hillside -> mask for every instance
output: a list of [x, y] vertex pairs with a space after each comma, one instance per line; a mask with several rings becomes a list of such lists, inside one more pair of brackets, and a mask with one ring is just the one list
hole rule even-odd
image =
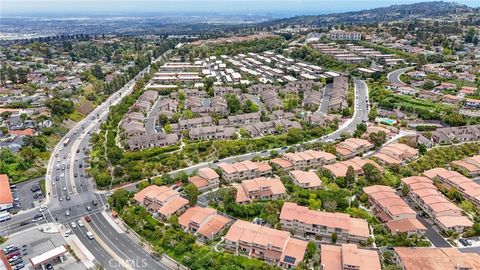
[[327, 15], [301, 16], [271, 21], [264, 24], [273, 25], [303, 25], [326, 26], [340, 24], [362, 24], [377, 23], [386, 21], [401, 20], [411, 18], [429, 18], [445, 16], [457, 14], [468, 13], [479, 10], [467, 6], [451, 2], [437, 1], [439, 2], [423, 2], [411, 4], [399, 5], [392, 5], [392, 6], [352, 12], [325, 14]]

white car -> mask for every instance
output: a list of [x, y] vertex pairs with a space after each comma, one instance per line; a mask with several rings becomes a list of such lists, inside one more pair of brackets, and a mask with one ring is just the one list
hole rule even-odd
[[83, 224], [82, 220], [79, 219], [77, 222], [78, 226], [80, 227], [84, 227], [84, 222]]
[[77, 226], [75, 222], [73, 220], [70, 224], [72, 228], [76, 228]]
[[68, 190], [67, 189], [66, 186], [63, 186], [62, 189], [64, 191]]
[[66, 216], [70, 216], [70, 211], [67, 210], [65, 213]]
[[48, 208], [47, 206], [43, 206], [39, 208], [39, 211], [42, 212], [46, 211]]

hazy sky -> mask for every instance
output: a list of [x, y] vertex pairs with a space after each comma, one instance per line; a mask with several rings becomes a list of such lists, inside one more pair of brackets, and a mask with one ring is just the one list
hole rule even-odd
[[[393, 4], [403, 4], [419, 2], [423, 0], [124, 0], [120, 1], [114, 0], [53, 0], [0, 0], [0, 16], [54, 14], [58, 15], [77, 14], [89, 15], [100, 14], [122, 14], [149, 13], [154, 14], [205, 13], [268, 14], [298, 15], [303, 14], [321, 14], [335, 12], [351, 11], [392, 5]], [[475, 7], [480, 6], [480, 0], [458, 0], [455, 2]]]

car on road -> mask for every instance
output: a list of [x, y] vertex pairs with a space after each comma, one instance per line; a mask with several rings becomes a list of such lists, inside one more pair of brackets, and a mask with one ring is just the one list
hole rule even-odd
[[66, 216], [70, 216], [70, 211], [68, 209], [65, 213]]
[[75, 222], [73, 220], [70, 224], [70, 225], [72, 228], [76, 228], [77, 226]]
[[63, 197], [59, 196], [59, 201], [63, 201]]
[[28, 221], [22, 221], [20, 224], [20, 226], [25, 226], [31, 223], [29, 222], [31, 221], [26, 220]]
[[78, 226], [80, 227], [84, 227], [84, 225], [83, 221], [79, 219], [77, 222]]
[[86, 234], [88, 239], [93, 240], [94, 239], [94, 235], [89, 231], [88, 230]]
[[89, 211], [93, 210], [92, 209], [90, 206], [86, 206], [86, 210]]
[[33, 223], [35, 223], [43, 220], [44, 219], [43, 215], [42, 217], [34, 218], [32, 220]]
[[72, 200], [71, 199], [71, 198], [68, 194], [66, 197], [67, 202], [68, 201]]
[[63, 186], [62, 189], [64, 191], [68, 190], [67, 189], [66, 186]]
[[39, 209], [40, 212], [43, 212], [47, 210], [49, 208], [46, 206], [41, 206]]
[[98, 204], [96, 200], [93, 200], [92, 203], [93, 206], [97, 206]]

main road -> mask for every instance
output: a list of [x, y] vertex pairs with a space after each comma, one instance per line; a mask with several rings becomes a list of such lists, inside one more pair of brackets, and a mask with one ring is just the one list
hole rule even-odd
[[[86, 172], [86, 163], [91, 135], [97, 131], [101, 123], [107, 119], [109, 107], [117, 104], [126, 96], [132, 93], [136, 82], [151, 69], [149, 65], [123, 87], [104, 101], [67, 133], [53, 151], [47, 167], [46, 180], [46, 200], [42, 206], [48, 209], [41, 212], [36, 208], [21, 212], [0, 225], [0, 235], [8, 235], [45, 222], [52, 222], [62, 224], [67, 224], [87, 215], [92, 219], [91, 226], [93, 231], [111, 251], [109, 252], [96, 241], [88, 239], [80, 228], [73, 230], [83, 244], [95, 257], [94, 263], [101, 265], [106, 269], [124, 269], [123, 265], [135, 265], [134, 269], [168, 269], [165, 265], [154, 259], [122, 232], [115, 230], [109, 222], [102, 214], [106, 204], [104, 196], [95, 192], [95, 184]], [[170, 50], [154, 61], [155, 62], [164, 59]], [[42, 216], [42, 220], [33, 221], [38, 215]], [[30, 223], [24, 225], [25, 221]]]

